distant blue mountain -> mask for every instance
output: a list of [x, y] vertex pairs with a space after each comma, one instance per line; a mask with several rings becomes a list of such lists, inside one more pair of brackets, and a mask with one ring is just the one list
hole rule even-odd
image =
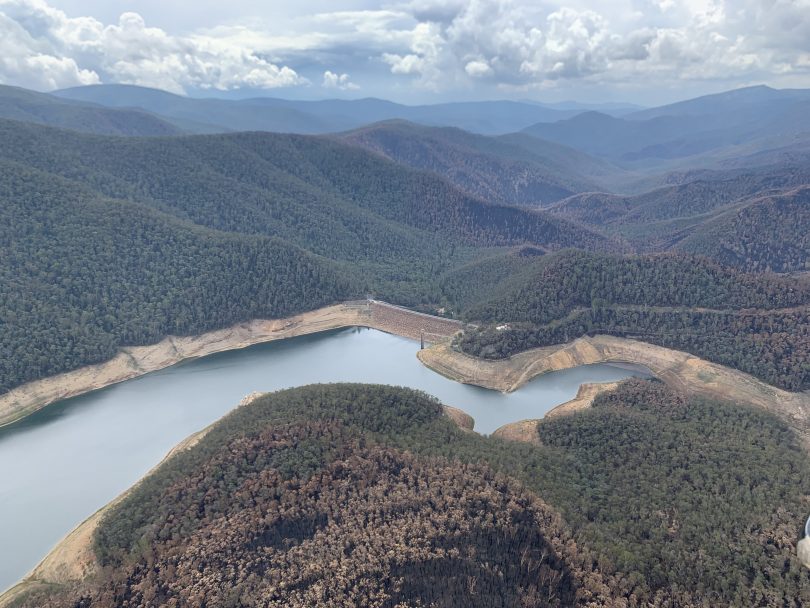
[[539, 123], [525, 129], [524, 133], [573, 147], [581, 151], [632, 167], [658, 166], [681, 163], [688, 159], [702, 159], [707, 156], [727, 156], [731, 154], [755, 154], [767, 150], [791, 146], [810, 139], [810, 90], [778, 90], [765, 87], [750, 87], [636, 112], [620, 118], [597, 112], [588, 112], [560, 121]]
[[158, 90], [128, 85], [96, 85], [55, 91], [57, 97], [115, 107], [140, 108], [159, 115], [190, 131], [204, 132], [257, 130], [313, 134], [345, 131], [376, 122], [399, 119], [429, 126], [451, 126], [482, 134], [501, 134], [519, 131], [536, 122], [551, 122], [569, 118], [579, 113], [579, 109], [555, 109], [539, 104], [509, 101], [462, 102], [415, 106], [404, 105], [378, 99], [301, 101], [262, 97], [242, 100], [206, 99], [185, 97]]
[[183, 132], [178, 126], [153, 115], [142, 109], [130, 108], [111, 108], [96, 104], [65, 99], [16, 87], [0, 85], [0, 118], [76, 130], [95, 134], [137, 136], [173, 135]]

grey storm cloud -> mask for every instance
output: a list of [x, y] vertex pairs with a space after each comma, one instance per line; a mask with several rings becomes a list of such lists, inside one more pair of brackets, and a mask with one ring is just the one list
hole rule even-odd
[[208, 23], [189, 1], [187, 10], [196, 12], [193, 29], [181, 22], [170, 23], [160, 16], [160, 3], [148, 1], [105, 21], [110, 3], [47, 0], [0, 0], [0, 81], [41, 89], [102, 82], [124, 82], [158, 87], [179, 92], [191, 90], [271, 89], [303, 87], [336, 91], [378, 90], [382, 87], [404, 86], [434, 92], [465, 92], [477, 87], [510, 95], [586, 83], [615, 87], [654, 86], [659, 82], [755, 82], [806, 86], [810, 67], [810, 0], [615, 0], [610, 3], [580, 0], [563, 4], [538, 0], [419, 0], [383, 3], [305, 0], [295, 3], [262, 3], [243, 0], [217, 4]]

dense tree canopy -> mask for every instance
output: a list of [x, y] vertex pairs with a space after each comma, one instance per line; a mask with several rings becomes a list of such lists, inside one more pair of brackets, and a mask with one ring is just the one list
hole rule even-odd
[[0, 392], [17, 384], [111, 358], [121, 345], [151, 344], [170, 334], [184, 336], [259, 317], [281, 317], [343, 299], [360, 290], [336, 265], [277, 239], [262, 236], [246, 237], [201, 228], [132, 203], [100, 199], [80, 188], [44, 174], [0, 162], [0, 247], [3, 261], [0, 276]]
[[[453, 314], [482, 324], [482, 331], [467, 333], [460, 345], [466, 352], [487, 357], [506, 356], [525, 348], [562, 342], [590, 332], [629, 336], [676, 348], [749, 372], [790, 390], [809, 387], [807, 284], [766, 274], [743, 274], [704, 259], [680, 255], [620, 256], [621, 245], [581, 225], [538, 212], [484, 202], [459, 191], [443, 179], [390, 162], [373, 153], [326, 138], [254, 133], [229, 135], [138, 139], [93, 136], [0, 120], [0, 134], [6, 144], [0, 150], [0, 254], [5, 262], [0, 270], [0, 392], [31, 380], [111, 358], [120, 347], [157, 341], [169, 333], [188, 334], [221, 327], [253, 317], [277, 317], [370, 293], [395, 302], [428, 310], [445, 307]], [[512, 322], [512, 332], [493, 332], [489, 325]], [[550, 252], [572, 246], [591, 250]]]
[[810, 576], [795, 557], [795, 542], [805, 516], [810, 467], [790, 428], [769, 414], [725, 403], [689, 400], [654, 381], [628, 381], [616, 393], [599, 398], [591, 410], [542, 422], [537, 429], [543, 445], [517, 444], [462, 431], [453, 425], [433, 398], [406, 389], [363, 385], [321, 385], [283, 391], [262, 398], [222, 419], [195, 447], [174, 457], [107, 514], [96, 536], [96, 553], [106, 568], [85, 586], [27, 598], [22, 606], [211, 606], [215, 605], [464, 606], [798, 606], [810, 601]]
[[599, 234], [567, 221], [513, 207], [490, 205], [464, 194], [435, 176], [401, 167], [374, 154], [329, 139], [268, 134], [258, 134], [142, 139], [92, 136], [0, 120], [0, 260], [0, 393], [27, 381], [110, 359], [121, 346], [156, 342], [168, 334], [193, 334], [257, 317], [279, 317], [372, 293], [404, 305], [433, 305], [441, 299], [437, 276], [500, 247], [529, 242], [550, 250], [576, 243], [610, 250], [618, 246]]
[[810, 188], [805, 186], [784, 194], [760, 197], [738, 210], [724, 214], [702, 226], [678, 245], [679, 249], [709, 256], [726, 264], [750, 270], [785, 272], [810, 270]]
[[[443, 290], [452, 303], [456, 301], [468, 319], [484, 322], [478, 330], [465, 333], [457, 343], [464, 352], [487, 358], [503, 358], [525, 349], [562, 343], [587, 334], [606, 334], [633, 338], [679, 350], [750, 373], [768, 382], [794, 391], [810, 388], [810, 288], [806, 281], [767, 274], [743, 273], [700, 258], [672, 254], [649, 256], [610, 256], [571, 251], [537, 258], [511, 255], [474, 264], [447, 276]], [[510, 329], [498, 332], [493, 326], [508, 321]]]

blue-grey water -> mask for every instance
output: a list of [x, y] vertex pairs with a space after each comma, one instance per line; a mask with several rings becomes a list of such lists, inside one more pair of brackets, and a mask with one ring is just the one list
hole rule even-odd
[[609, 365], [592, 365], [544, 375], [509, 395], [452, 382], [422, 366], [415, 356], [419, 346], [416, 342], [368, 329], [346, 329], [260, 345], [215, 355], [181, 364], [53, 405], [9, 427], [0, 428], [0, 591], [16, 583], [71, 529], [138, 480], [178, 442], [227, 413], [246, 394], [314, 383], [347, 381], [391, 384], [421, 389], [473, 415], [477, 432], [490, 433], [505, 423], [542, 416], [551, 408], [574, 397], [581, 383], [611, 381], [646, 373]]

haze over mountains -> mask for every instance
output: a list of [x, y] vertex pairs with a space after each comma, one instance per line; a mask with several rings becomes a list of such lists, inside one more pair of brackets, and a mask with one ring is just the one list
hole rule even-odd
[[452, 126], [475, 133], [495, 135], [520, 131], [597, 156], [629, 168], [654, 168], [673, 169], [680, 165], [705, 166], [709, 154], [713, 161], [757, 154], [772, 150], [805, 150], [810, 123], [810, 90], [778, 90], [763, 86], [751, 87], [654, 108], [635, 111], [620, 107], [612, 112], [596, 111], [570, 104], [561, 108], [534, 103], [503, 101], [437, 104], [426, 106], [405, 106], [377, 99], [302, 101], [262, 98], [232, 101], [217, 99], [191, 99], [152, 89], [123, 85], [101, 85], [56, 91], [55, 95], [62, 99], [97, 104], [113, 108], [137, 108], [154, 114], [188, 132], [210, 132], [234, 130], [262, 130], [313, 134], [346, 131], [376, 122], [398, 119], [428, 126]]
[[0, 118], [34, 123], [77, 130], [85, 132], [110, 135], [150, 136], [179, 134], [184, 131], [176, 126], [143, 110], [130, 108], [126, 109], [108, 108], [97, 105], [63, 99], [47, 94], [9, 86], [0, 86]]
[[[673, 172], [758, 166], [810, 158], [810, 91], [751, 87], [643, 110], [620, 106], [608, 114], [573, 104], [548, 106], [532, 102], [497, 101], [408, 106], [377, 99], [300, 101], [266, 98], [235, 100], [184, 97], [163, 91], [128, 85], [95, 85], [42, 94], [11, 87], [0, 87], [0, 117], [99, 133], [127, 135], [167, 135], [179, 133], [209, 133], [250, 130], [312, 134], [338, 133], [362, 129], [376, 122], [405, 121], [428, 127], [452, 127], [484, 136], [502, 136], [498, 144], [469, 138], [462, 144], [479, 150], [508, 143], [530, 149], [529, 153], [536, 156], [538, 146], [543, 146], [547, 172], [563, 173], [556, 183], [547, 178], [548, 186], [560, 188], [561, 195], [596, 190], [635, 192], [655, 184], [645, 177]], [[458, 146], [460, 135], [446, 130], [433, 133], [429, 136]], [[572, 167], [586, 179], [579, 184], [570, 182]], [[516, 195], [514, 202], [532, 202], [532, 195]], [[515, 159], [515, 151], [500, 150], [498, 154]], [[378, 141], [376, 150], [387, 153]], [[431, 132], [421, 130], [420, 138]]]
[[667, 166], [677, 162], [705, 163], [708, 154], [718, 157], [739, 156], [776, 148], [788, 148], [806, 143], [810, 129], [810, 90], [777, 90], [766, 87], [752, 87], [638, 112], [619, 118], [596, 112], [588, 112], [554, 123], [541, 123], [525, 129], [527, 133], [571, 146], [629, 167]]
[[[13, 87], [0, 87], [0, 117], [107, 134], [138, 135], [166, 135], [174, 133], [207, 133], [252, 130], [314, 134], [355, 130], [377, 122], [397, 120], [435, 127], [453, 127], [483, 135], [505, 135], [519, 132], [568, 147], [628, 170], [644, 173], [760, 165], [789, 157], [805, 159], [808, 155], [810, 92], [805, 90], [776, 90], [761, 85], [644, 110], [620, 107], [609, 114], [568, 103], [556, 108], [536, 103], [507, 101], [452, 103], [421, 106], [407, 106], [377, 99], [304, 101], [263, 98], [239, 100], [189, 98], [154, 89], [125, 85], [99, 85], [62, 90], [49, 94], [36, 93]], [[584, 157], [566, 159], [567, 166], [582, 165]], [[619, 183], [609, 179], [600, 183], [616, 189]]]
[[241, 100], [198, 99], [181, 96], [154, 89], [125, 85], [99, 85], [55, 91], [55, 95], [64, 99], [94, 103], [111, 107], [140, 108], [163, 116], [195, 132], [210, 132], [260, 130], [311, 134], [344, 131], [374, 122], [395, 119], [401, 119], [428, 125], [453, 126], [478, 133], [495, 134], [517, 131], [536, 122], [561, 120], [581, 113], [580, 109], [557, 109], [534, 103], [508, 101], [451, 103], [421, 106], [407, 106], [380, 99], [297, 101], [265, 97]]

